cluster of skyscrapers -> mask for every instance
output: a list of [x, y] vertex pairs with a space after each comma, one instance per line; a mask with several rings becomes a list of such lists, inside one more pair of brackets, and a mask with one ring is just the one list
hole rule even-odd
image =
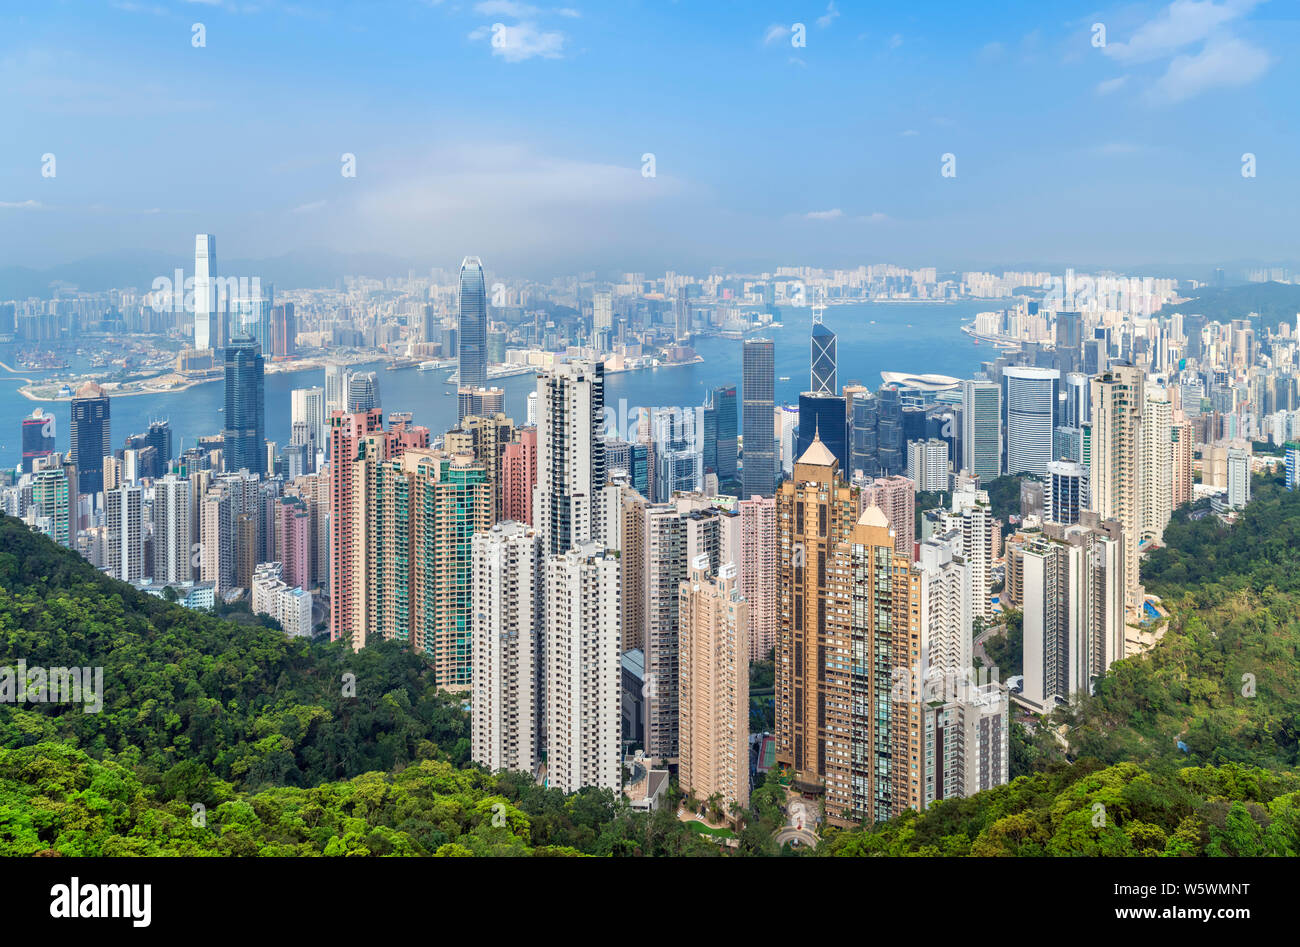
[[[218, 292], [215, 238], [197, 237], [194, 348], [213, 351], [224, 371], [224, 429], [177, 452], [163, 420], [112, 448], [108, 392], [89, 382], [71, 400], [69, 454], [56, 452], [53, 418], [38, 410], [24, 422], [21, 477], [1, 493], [5, 508], [121, 579], [198, 608], [243, 597], [294, 634], [328, 633], [358, 649], [378, 640], [398, 640], [426, 657], [438, 686], [467, 696], [475, 760], [492, 769], [522, 770], [568, 792], [589, 785], [630, 792], [649, 768], [672, 768], [687, 794], [745, 807], [758, 766], [760, 734], [750, 734], [750, 664], [774, 661], [775, 763], [791, 772], [794, 790], [823, 795], [827, 818], [842, 825], [877, 820], [1006, 782], [1011, 701], [1043, 713], [1089, 689], [1111, 664], [1151, 643], [1138, 565], [1179, 505], [1205, 495], [1225, 517], [1250, 499], [1251, 437], [1300, 438], [1295, 376], [1300, 340], [1285, 325], [1258, 342], [1254, 325], [1022, 307], [976, 323], [984, 329], [1035, 334], [967, 378], [886, 372], [878, 389], [840, 381], [839, 341], [818, 306], [809, 339], [809, 384], [794, 406], [776, 404], [776, 347], [770, 338], [744, 338], [740, 383], [712, 386], [701, 406], [610, 406], [603, 361], [587, 350], [545, 363], [520, 424], [506, 413], [503, 390], [489, 385], [489, 306], [482, 261], [467, 256], [459, 269], [457, 425], [439, 434], [382, 405], [378, 374], [330, 363], [321, 386], [293, 390], [289, 444], [266, 441], [265, 362], [293, 346], [292, 309], [275, 306], [272, 293], [228, 299]], [[1010, 683], [975, 670], [976, 633], [995, 626], [1009, 607], [1024, 613], [1024, 676]], [[990, 503], [991, 481], [1020, 477], [1020, 516], [1002, 523]], [[677, 343], [695, 332], [691, 295], [675, 282], [670, 304]], [[590, 306], [593, 337], [615, 331], [613, 296], [597, 291]], [[1300, 479], [1295, 449], [1286, 455], [1288, 486]]]

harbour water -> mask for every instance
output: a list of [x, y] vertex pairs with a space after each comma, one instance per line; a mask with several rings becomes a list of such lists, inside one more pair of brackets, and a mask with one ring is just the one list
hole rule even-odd
[[[948, 304], [880, 303], [834, 306], [825, 310], [824, 321], [838, 336], [839, 384], [859, 382], [874, 390], [881, 385], [881, 371], [936, 373], [968, 378], [983, 361], [997, 356], [995, 347], [980, 344], [961, 331], [961, 325], [992, 305], [986, 301]], [[660, 405], [687, 406], [702, 404], [710, 387], [741, 383], [742, 341], [705, 336], [693, 343], [703, 362], [608, 375], [606, 398], [612, 408], [624, 401], [628, 408]], [[111, 405], [112, 444], [119, 448], [128, 434], [143, 432], [154, 418], [170, 420], [176, 451], [223, 428], [224, 384], [219, 380], [175, 392], [114, 398]], [[378, 371], [383, 411], [411, 411], [416, 422], [439, 434], [456, 424], [457, 402], [454, 386], [446, 381], [452, 369], [422, 372], [413, 367], [390, 371], [379, 363], [357, 367]], [[775, 375], [790, 378], [776, 383], [776, 402], [792, 404], [809, 385], [811, 309], [787, 309], [780, 312], [781, 326], [763, 330], [775, 343]], [[32, 401], [18, 394], [22, 376], [43, 377], [41, 372], [0, 373], [0, 465], [13, 466], [21, 460], [21, 421], [37, 406], [56, 417], [57, 450], [68, 450], [70, 403]], [[291, 389], [324, 385], [324, 371], [320, 369], [266, 376], [266, 435], [280, 445], [289, 442]], [[525, 418], [527, 392], [535, 389], [535, 375], [517, 375], [494, 382], [505, 390], [506, 410], [520, 424]]]

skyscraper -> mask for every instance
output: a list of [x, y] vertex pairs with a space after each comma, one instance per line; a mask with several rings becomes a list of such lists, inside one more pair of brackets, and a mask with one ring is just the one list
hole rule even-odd
[[1065, 376], [1063, 390], [1064, 398], [1061, 404], [1060, 427], [1079, 428], [1091, 422], [1091, 389], [1089, 376], [1078, 372], [1071, 372]]
[[55, 448], [55, 421], [53, 415], [47, 415], [40, 407], [22, 421], [22, 473], [32, 473], [35, 468], [35, 460], [51, 455]]
[[194, 488], [190, 479], [170, 473], [154, 484], [153, 523], [153, 547], [154, 557], [153, 578], [160, 582], [184, 582], [194, 578], [192, 557], [198, 529], [194, 499]]
[[774, 343], [767, 339], [749, 339], [744, 341], [742, 374], [743, 478], [743, 496], [773, 496], [776, 482], [776, 461], [774, 427]]
[[537, 428], [525, 427], [518, 430], [516, 440], [505, 446], [503, 458], [502, 485], [502, 519], [533, 525], [534, 490], [537, 482]]
[[504, 489], [505, 458], [508, 445], [514, 441], [516, 430], [512, 420], [501, 413], [488, 416], [469, 415], [461, 419], [456, 429], [446, 432], [443, 445], [448, 452], [470, 456], [483, 465], [487, 473], [493, 496], [492, 509], [492, 523], [504, 518]]
[[864, 389], [860, 388], [846, 393], [850, 418], [850, 465], [848, 473], [853, 476], [860, 472], [865, 475], [875, 477], [879, 472], [877, 431], [878, 403], [876, 398]]
[[1141, 505], [1141, 540], [1160, 543], [1173, 510], [1175, 459], [1174, 455], [1173, 408], [1164, 391], [1155, 386], [1147, 386], [1142, 423], [1141, 464], [1144, 469]]
[[476, 534], [472, 540], [472, 592], [473, 681], [471, 733], [472, 760], [493, 771], [533, 772], [541, 759], [544, 698], [543, 588], [546, 562], [539, 533], [522, 523], [497, 523], [489, 532]]
[[77, 488], [71, 482], [69, 466], [65, 464], [40, 468], [35, 471], [32, 482], [32, 500], [27, 512], [35, 528], [63, 546], [71, 547], [74, 534], [72, 526], [72, 509]]
[[224, 484], [212, 484], [201, 498], [198, 518], [199, 524], [199, 581], [213, 583], [214, 595], [221, 595], [233, 588], [235, 584], [235, 548], [233, 499], [229, 488]]
[[1113, 662], [1125, 656], [1124, 543], [1122, 526], [1113, 521], [1102, 523], [1092, 514], [1083, 514], [1088, 525], [1049, 526], [1043, 535], [1028, 540], [1021, 555], [1024, 634], [1024, 681], [1021, 699], [1045, 713], [1080, 693], [1090, 693], [1092, 684]]
[[925, 440], [917, 440], [908, 442], [908, 460], [907, 477], [915, 483], [917, 489], [921, 491], [949, 491], [951, 484], [951, 475], [948, 444], [941, 439], [930, 438]]
[[1142, 525], [1141, 503], [1144, 491], [1143, 480], [1147, 474], [1142, 465], [1142, 419], [1145, 408], [1145, 383], [1143, 370], [1132, 366], [1117, 365], [1092, 380], [1092, 439], [1089, 484], [1089, 508], [1104, 520], [1111, 519], [1118, 521], [1124, 533], [1125, 600], [1131, 616], [1141, 611], [1143, 599], [1139, 571], [1139, 547]]
[[[485, 466], [464, 455], [449, 456], [425, 449], [413, 449], [386, 466], [404, 478], [413, 522], [408, 541], [410, 570], [412, 642], [432, 663], [438, 687], [464, 692], [472, 685], [472, 536], [490, 529], [493, 517], [491, 484]], [[402, 537], [398, 535], [396, 550], [400, 562]], [[375, 509], [376, 517], [390, 516], [387, 510]]]
[[970, 597], [972, 614], [987, 621], [994, 616], [989, 592], [992, 582], [992, 570], [995, 558], [994, 537], [994, 526], [988, 491], [977, 489], [972, 481], [966, 480], [958, 484], [952, 495], [951, 509], [940, 516], [943, 533], [956, 532], [961, 536], [960, 552], [967, 564], [971, 587]]
[[271, 315], [271, 328], [272, 348], [271, 355], [278, 358], [292, 356], [296, 351], [297, 324], [295, 314], [294, 303], [286, 301], [272, 308]]
[[1054, 523], [1070, 525], [1079, 522], [1080, 510], [1086, 507], [1088, 470], [1080, 464], [1070, 461], [1054, 461], [1048, 465], [1047, 477], [1044, 484], [1044, 521]]
[[847, 410], [845, 398], [834, 395], [805, 392], [799, 396], [798, 433], [795, 450], [795, 458], [803, 456], [816, 436], [827, 447], [840, 463], [842, 471], [849, 472], [849, 443]]
[[458, 421], [472, 415], [484, 417], [491, 417], [504, 411], [504, 390], [498, 387], [476, 388], [461, 386], [458, 390]]
[[650, 419], [655, 462], [653, 501], [668, 502], [676, 492], [692, 492], [701, 488], [703, 476], [703, 452], [698, 445], [703, 441], [697, 428], [697, 417], [703, 419], [703, 411], [670, 407], [652, 408]]
[[328, 429], [328, 419], [336, 411], [347, 411], [348, 401], [348, 371], [347, 366], [341, 363], [332, 362], [325, 365], [324, 405], [326, 425]]
[[264, 382], [264, 358], [256, 339], [240, 338], [231, 341], [224, 351], [225, 373], [225, 428], [223, 432], [224, 469], [231, 472], [245, 469], [253, 473], [266, 474]]
[[613, 317], [612, 292], [595, 292], [593, 296], [593, 332], [613, 329]]
[[[363, 647], [374, 630], [375, 618], [366, 611], [372, 589], [367, 584], [367, 563], [377, 561], [369, 550], [375, 538], [370, 531], [371, 521], [386, 522], [374, 507], [386, 496], [378, 488], [379, 466], [408, 449], [428, 447], [428, 429], [419, 427], [383, 430], [381, 412], [376, 410], [361, 414], [333, 413], [330, 418], [329, 542], [330, 622], [331, 640], [345, 639], [355, 650]], [[409, 588], [409, 574], [400, 581]]]
[[738, 590], [736, 564], [724, 563], [713, 580], [707, 555], [700, 555], [692, 562], [689, 578], [679, 585], [680, 644], [679, 745], [679, 783], [684, 791], [702, 800], [720, 793], [725, 809], [732, 804], [747, 806], [749, 796], [749, 712], [748, 679], [750, 646], [748, 640], [749, 606]]
[[767, 661], [777, 642], [777, 604], [780, 593], [777, 582], [777, 533], [775, 497], [753, 497], [740, 500], [737, 506], [741, 520], [740, 529], [739, 588], [749, 604], [750, 661]]
[[679, 672], [679, 586], [687, 574], [688, 553], [685, 521], [672, 504], [661, 503], [639, 506], [640, 523], [636, 533], [640, 536], [643, 620], [642, 627], [646, 682], [646, 753], [655, 759], [674, 759], [678, 756], [679, 736], [678, 676]]
[[730, 485], [733, 490], [738, 471], [737, 460], [738, 453], [737, 438], [737, 391], [734, 385], [713, 388], [711, 395], [711, 402], [714, 415], [714, 454], [716, 459], [715, 470], [721, 488], [726, 491]]
[[1249, 450], [1234, 447], [1230, 447], [1227, 452], [1227, 505], [1229, 509], [1241, 509], [1249, 503], [1251, 498], [1251, 454]]
[[835, 333], [819, 321], [814, 321], [811, 332], [811, 379], [810, 392], [814, 395], [823, 395], [836, 396], [839, 392], [837, 380], [837, 342]]
[[595, 543], [586, 543], [549, 558], [545, 568], [544, 643], [545, 679], [545, 725], [548, 785], [570, 794], [585, 786], [597, 786], [617, 793], [621, 788], [620, 766], [621, 710], [620, 681], [620, 567], [618, 558]]
[[593, 514], [598, 492], [605, 488], [606, 479], [604, 446], [599, 435], [603, 422], [604, 396], [604, 363], [571, 363], [564, 364], [538, 378], [538, 479], [533, 507], [535, 524], [542, 534], [549, 555], [559, 554], [595, 539], [601, 539], [598, 520]]
[[684, 284], [677, 289], [674, 302], [675, 336], [677, 341], [684, 341], [690, 338], [691, 332], [691, 313], [687, 288]]
[[876, 506], [884, 513], [895, 538], [895, 547], [898, 554], [912, 559], [915, 536], [915, 513], [917, 484], [911, 478], [899, 475], [854, 481], [859, 488], [859, 512], [863, 512], [871, 506]]
[[322, 387], [291, 389], [291, 425], [302, 423], [306, 425], [307, 441], [310, 457], [310, 470], [315, 470], [317, 452], [325, 450], [327, 439], [325, 392]]
[[1172, 485], [1173, 493], [1172, 506], [1176, 508], [1192, 500], [1193, 468], [1193, 450], [1194, 432], [1191, 424], [1185, 420], [1180, 420], [1171, 426], [1171, 438], [1173, 442], [1173, 480]]
[[273, 525], [274, 559], [282, 564], [281, 577], [288, 588], [309, 588], [312, 579], [311, 564], [312, 543], [311, 538], [311, 514], [305, 501], [296, 497], [277, 497], [272, 508]]
[[903, 408], [899, 389], [893, 385], [883, 387], [876, 393], [877, 411], [877, 472], [866, 471], [878, 476], [901, 474], [905, 471], [906, 462]]
[[219, 348], [224, 343], [223, 332], [225, 296], [218, 290], [217, 277], [217, 257], [215, 236], [210, 234], [197, 234], [196, 239], [194, 290], [194, 348], [200, 351]]
[[997, 478], [1001, 471], [1001, 390], [995, 382], [977, 380], [963, 381], [962, 431], [963, 469], [986, 483]]
[[354, 414], [359, 413], [365, 413], [382, 408], [382, 404], [377, 373], [372, 372], [354, 372], [349, 374], [347, 384], [347, 411]]
[[126, 582], [137, 582], [144, 578], [144, 547], [143, 500], [142, 489], [138, 486], [123, 486], [105, 492], [105, 508], [104, 555], [105, 571], [113, 577]]
[[487, 387], [487, 299], [483, 267], [478, 257], [465, 257], [460, 267], [459, 360], [458, 385], [463, 388]]
[[242, 288], [230, 302], [229, 331], [232, 339], [247, 337], [256, 340], [264, 360], [274, 356], [273, 339], [273, 321], [272, 316], [274, 288], [270, 283], [263, 287], [259, 279], [254, 279], [250, 287]]
[[1002, 373], [1005, 395], [1006, 462], [1005, 469], [1006, 474], [1031, 473], [1041, 477], [1047, 474], [1047, 465], [1053, 460], [1053, 431], [1056, 419], [1059, 372], [1054, 369], [1031, 367], [1007, 366]]
[[71, 458], [77, 470], [77, 486], [79, 493], [93, 497], [104, 490], [104, 457], [111, 453], [110, 402], [102, 387], [93, 382], [85, 382], [77, 391], [71, 403], [70, 446]]
[[837, 460], [821, 441], [814, 439], [807, 452], [795, 462], [793, 478], [782, 483], [776, 495], [778, 534], [780, 607], [776, 660], [777, 761], [794, 769], [799, 785], [820, 789], [827, 761], [826, 708], [837, 702], [849, 703], [848, 661], [828, 665], [826, 655], [848, 645], [827, 640], [829, 564], [836, 545], [847, 538], [857, 518], [857, 499], [854, 490], [840, 478]]

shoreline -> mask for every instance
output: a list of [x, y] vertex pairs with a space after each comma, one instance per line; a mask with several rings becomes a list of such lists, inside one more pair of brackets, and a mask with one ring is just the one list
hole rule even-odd
[[[114, 389], [107, 390], [107, 395], [111, 398], [150, 395], [164, 396], [169, 394], [183, 392], [202, 385], [223, 381], [222, 375], [215, 375], [211, 377], [184, 379], [166, 388], [137, 388], [125, 391]], [[36, 382], [23, 378], [28, 383], [18, 388], [18, 393], [30, 401], [37, 402], [68, 403], [74, 400], [75, 396], [41, 396], [32, 392], [29, 388], [55, 385], [72, 384], [72, 382]], [[274, 363], [277, 369], [265, 371], [267, 375], [282, 374], [290, 374], [304, 371], [323, 370], [325, 364], [294, 364], [291, 368], [282, 363]], [[367, 360], [355, 364], [368, 364]]]

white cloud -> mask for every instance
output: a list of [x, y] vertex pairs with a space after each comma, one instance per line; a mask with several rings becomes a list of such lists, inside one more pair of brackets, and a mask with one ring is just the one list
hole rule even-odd
[[504, 16], [522, 19], [536, 15], [541, 12], [537, 7], [508, 0], [485, 0], [473, 6], [474, 12], [486, 16]]
[[1218, 5], [1211, 0], [1174, 0], [1161, 15], [1137, 28], [1128, 42], [1110, 43], [1102, 48], [1105, 55], [1124, 62], [1143, 62], [1161, 59], [1174, 54], [1184, 47], [1206, 40], [1226, 24], [1250, 12], [1259, 0], [1228, 0]]
[[835, 5], [834, 0], [828, 3], [826, 13], [816, 20], [818, 27], [823, 28], [829, 27], [831, 24], [840, 14]]
[[1164, 74], [1148, 92], [1148, 101], [1157, 104], [1171, 104], [1184, 101], [1210, 89], [1218, 87], [1234, 87], [1246, 85], [1258, 79], [1271, 66], [1272, 58], [1263, 50], [1240, 39], [1231, 38], [1208, 43], [1198, 54], [1176, 56]]
[[[1262, 76], [1272, 63], [1272, 57], [1263, 49], [1232, 34], [1232, 23], [1246, 17], [1261, 0], [1174, 0], [1154, 18], [1140, 25], [1125, 42], [1109, 42], [1101, 51], [1108, 57], [1121, 63], [1136, 64], [1167, 62], [1163, 73], [1146, 87], [1144, 96], [1148, 104], [1161, 105], [1181, 102], [1214, 88], [1246, 85]], [[1127, 81], [1128, 75], [1100, 82], [1096, 87], [1097, 94], [1106, 95], [1118, 90]]]
[[827, 220], [839, 218], [844, 215], [842, 210], [838, 208], [834, 208], [826, 211], [817, 211], [809, 212], [804, 215], [806, 219], [815, 220]]
[[897, 48], [903, 44], [903, 39], [902, 35], [896, 33], [891, 36], [889, 43], [890, 48]]
[[160, 6], [137, 3], [130, 0], [114, 0], [109, 4], [112, 8], [129, 13], [144, 13], [159, 16], [164, 16], [169, 15], [170, 11]]
[[1106, 156], [1117, 156], [1138, 153], [1146, 149], [1142, 146], [1126, 142], [1111, 142], [1097, 146], [1092, 149], [1094, 153]]
[[646, 203], [681, 190], [677, 180], [661, 172], [653, 179], [642, 178], [640, 165], [633, 159], [625, 166], [541, 155], [515, 144], [449, 148], [433, 152], [408, 173], [396, 169], [385, 173], [385, 186], [359, 200], [360, 208], [380, 222], [387, 214], [406, 219], [438, 220], [440, 215], [485, 213], [488, 219], [527, 218], [531, 213], [549, 214], [558, 209], [584, 206], [597, 207]]
[[44, 205], [36, 200], [28, 199], [30, 200], [16, 202], [0, 201], [0, 209], [41, 209]]
[[469, 34], [468, 39], [475, 41], [487, 39], [494, 56], [498, 56], [509, 62], [518, 62], [537, 57], [549, 59], [563, 59], [563, 49], [566, 37], [562, 31], [543, 30], [530, 22], [521, 22], [512, 26], [497, 23], [490, 27], [480, 27]]
[[791, 34], [791, 27], [780, 24], [775, 24], [768, 27], [763, 36], [763, 45], [768, 46], [788, 38]]
[[901, 137], [911, 137], [919, 135], [919, 132], [915, 129], [907, 129], [899, 133]]
[[978, 56], [979, 60], [986, 63], [996, 61], [1000, 59], [1004, 52], [1004, 47], [1002, 43], [994, 41], [986, 44], [980, 49]]
[[289, 212], [295, 214], [303, 214], [322, 209], [328, 204], [324, 199], [305, 203], [294, 208]]

